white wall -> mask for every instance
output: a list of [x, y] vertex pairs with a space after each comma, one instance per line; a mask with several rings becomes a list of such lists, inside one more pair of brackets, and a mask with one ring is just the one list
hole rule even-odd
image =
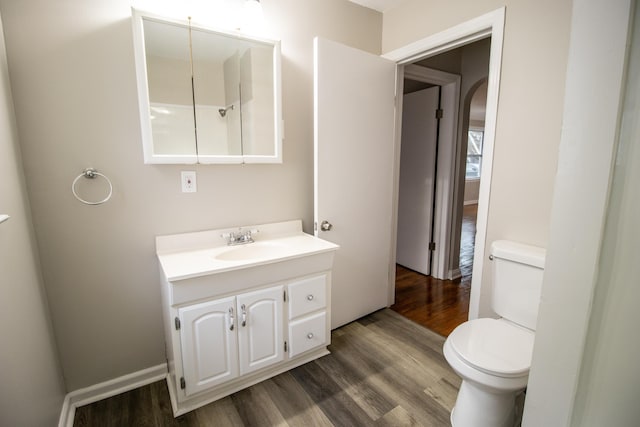
[[[380, 54], [381, 14], [341, 0], [262, 0], [266, 21], [274, 37], [282, 40], [283, 117], [286, 122], [283, 165], [248, 165], [188, 166], [198, 172], [198, 194], [180, 193], [180, 166], [143, 165], [138, 117], [129, 0], [68, 0], [62, 3], [45, 0], [0, 0], [0, 10], [4, 16], [8, 57], [26, 175], [44, 277], [63, 369], [69, 391], [163, 363], [164, 343], [161, 319], [158, 265], [155, 256], [154, 239], [157, 235], [301, 218], [307, 231], [311, 231], [313, 214], [312, 38], [317, 35]], [[70, 191], [71, 182], [85, 167], [93, 166], [111, 178], [115, 190], [111, 201], [98, 207], [85, 206], [74, 199]]]
[[0, 346], [0, 426], [36, 426], [55, 425], [59, 416], [65, 392], [41, 277], [31, 221], [30, 207], [28, 202], [10, 87], [2, 28], [0, 23], [0, 213], [12, 215], [10, 219], [0, 225], [0, 338], [3, 342]]
[[[550, 213], [562, 119], [562, 104], [564, 92], [570, 23], [571, 0], [520, 1], [514, 0], [465, 0], [454, 2], [444, 2], [433, 0], [407, 0], [394, 9], [385, 12], [383, 19], [383, 52], [387, 52], [436, 33], [506, 5], [506, 13], [496, 135], [494, 151], [492, 186], [489, 204], [487, 234], [485, 253], [488, 258], [490, 242], [499, 239], [510, 239], [544, 247], [548, 242]], [[490, 263], [485, 262], [478, 315], [491, 315], [489, 301]], [[521, 130], [530, 128], [532, 117], [536, 117], [536, 132], [526, 133]]]

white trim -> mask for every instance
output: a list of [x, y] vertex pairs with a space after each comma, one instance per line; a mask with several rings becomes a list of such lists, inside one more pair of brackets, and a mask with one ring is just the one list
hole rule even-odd
[[496, 30], [500, 30], [500, 36], [502, 36], [504, 24], [505, 7], [503, 7], [470, 20], [428, 37], [411, 43], [405, 46], [382, 55], [383, 57], [396, 62], [401, 65], [409, 64], [470, 43], [489, 37], [495, 37]]
[[[495, 136], [502, 55], [502, 49], [504, 34], [505, 7], [503, 7], [433, 35], [409, 44], [403, 47], [387, 53], [382, 56], [398, 63], [398, 76], [402, 75], [403, 65], [412, 63], [424, 58], [486, 38], [491, 36], [491, 42], [486, 111], [483, 162], [478, 202], [478, 210], [475, 247], [469, 311], [469, 318], [473, 319], [479, 316], [482, 272], [484, 265], [489, 202], [492, 171], [493, 152]], [[390, 280], [389, 287], [390, 301], [393, 301], [394, 281]], [[395, 266], [390, 265], [390, 276], [394, 277]], [[399, 147], [399, 132], [396, 131], [396, 147]], [[397, 193], [393, 200], [397, 206]], [[391, 254], [395, 254], [395, 248], [392, 248]], [[402, 113], [400, 108], [396, 114]], [[403, 87], [398, 82], [398, 88]], [[395, 261], [395, 257], [391, 261]]]
[[84, 388], [73, 391], [67, 394], [64, 400], [58, 424], [58, 427], [72, 427], [74, 420], [76, 408], [82, 406], [132, 390], [157, 381], [165, 379], [167, 375], [167, 365], [164, 363], [159, 365], [129, 374], [107, 381]]
[[461, 81], [459, 75], [412, 64], [404, 65], [404, 78], [425, 82], [437, 85], [444, 85]]
[[465, 206], [478, 204], [478, 200], [466, 200], [468, 201], [464, 201], [463, 204]]
[[75, 413], [75, 408], [70, 403], [70, 398], [68, 393], [65, 397], [59, 418], [58, 427], [72, 427], [73, 425]]

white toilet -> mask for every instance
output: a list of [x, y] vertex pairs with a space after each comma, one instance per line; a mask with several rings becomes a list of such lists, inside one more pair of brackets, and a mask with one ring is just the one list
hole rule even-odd
[[491, 247], [491, 255], [493, 276], [492, 307], [501, 319], [481, 318], [468, 321], [458, 326], [448, 337], [444, 345], [444, 356], [452, 368], [463, 379], [451, 417], [452, 427], [513, 427], [516, 421], [515, 404], [516, 396], [526, 388], [531, 361], [545, 257], [545, 249], [509, 241], [494, 241]]

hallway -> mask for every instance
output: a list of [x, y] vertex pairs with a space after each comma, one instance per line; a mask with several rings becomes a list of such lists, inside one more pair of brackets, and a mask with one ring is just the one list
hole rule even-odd
[[461, 237], [460, 262], [461, 278], [454, 280], [440, 280], [412, 271], [400, 265], [396, 265], [396, 277], [395, 304], [389, 308], [417, 323], [443, 336], [448, 336], [455, 327], [468, 319], [468, 312], [476, 228], [477, 204], [464, 206]]

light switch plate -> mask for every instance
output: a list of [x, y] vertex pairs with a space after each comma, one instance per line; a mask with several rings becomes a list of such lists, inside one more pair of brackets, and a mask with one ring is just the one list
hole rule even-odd
[[181, 178], [182, 192], [188, 193], [197, 192], [196, 175], [196, 171], [181, 171]]

